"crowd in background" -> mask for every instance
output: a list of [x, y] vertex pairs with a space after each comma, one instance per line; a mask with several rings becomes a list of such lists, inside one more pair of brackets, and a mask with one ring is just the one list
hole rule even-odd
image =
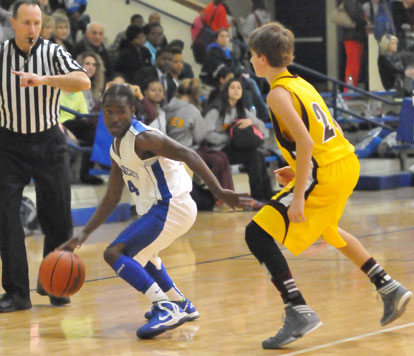
[[379, 49], [378, 66], [381, 81], [385, 90], [395, 90], [398, 96], [411, 95], [414, 72], [414, 0], [344, 0], [342, 3], [346, 12], [352, 21], [353, 26], [339, 26], [341, 30], [341, 38], [345, 49], [346, 57], [345, 73], [344, 78], [347, 83], [357, 86], [361, 76], [361, 71], [364, 66], [364, 54], [367, 48], [368, 37], [371, 33], [378, 42]]
[[[263, 153], [260, 148], [253, 148], [248, 152], [238, 153], [231, 149], [229, 127], [239, 119], [238, 126], [243, 127], [254, 125], [265, 134], [264, 121], [269, 121], [269, 112], [264, 98], [268, 88], [261, 80], [255, 77], [250, 65], [245, 43], [250, 32], [270, 20], [263, 0], [251, 0], [252, 12], [242, 23], [232, 20], [229, 9], [223, 0], [212, 0], [200, 14], [212, 35], [211, 42], [206, 44], [206, 54], [199, 79], [195, 77], [187, 58], [183, 58], [183, 41], [166, 37], [160, 14], [152, 13], [147, 20], [140, 14], [133, 14], [128, 25], [120, 30], [113, 43], [108, 46], [105, 42], [105, 25], [91, 21], [85, 13], [87, 0], [40, 0], [43, 13], [41, 37], [64, 47], [85, 69], [92, 83], [91, 89], [80, 93], [61, 93], [61, 105], [80, 114], [76, 115], [61, 109], [60, 126], [70, 139], [82, 146], [93, 146], [98, 121], [88, 113], [99, 113], [102, 95], [105, 89], [115, 83], [122, 82], [130, 85], [136, 95], [136, 117], [147, 125], [156, 128], [185, 145], [196, 149], [216, 175], [224, 187], [234, 188], [230, 167], [234, 163], [243, 163], [248, 173], [251, 193], [255, 200], [254, 209], [258, 208], [273, 195]], [[79, 178], [81, 182], [89, 184], [102, 184], [102, 179], [89, 173], [94, 164], [90, 159], [90, 152], [85, 152], [82, 157]], [[13, 1], [3, 2], [0, 14], [2, 41], [12, 38], [13, 34], [10, 24], [11, 12], [9, 11]], [[233, 53], [230, 44], [230, 33], [238, 35], [238, 49]], [[231, 81], [237, 89], [228, 86]], [[201, 85], [205, 91], [201, 96]], [[222, 205], [218, 200], [215, 205]]]
[[[91, 89], [82, 93], [62, 93], [60, 104], [85, 116], [75, 116], [62, 110], [60, 127], [80, 145], [89, 147], [94, 144], [97, 120], [88, 113], [99, 113], [102, 94], [109, 84], [121, 81], [131, 86], [136, 94], [136, 117], [146, 124], [156, 128], [180, 142], [197, 150], [220, 180], [223, 186], [232, 187], [230, 164], [242, 163], [249, 175], [250, 191], [259, 204], [272, 196], [264, 158], [264, 152], [259, 148], [240, 154], [231, 149], [230, 127], [237, 121], [246, 127], [253, 125], [266, 134], [263, 123], [269, 120], [269, 111], [264, 98], [269, 89], [266, 83], [255, 76], [249, 62], [249, 54], [245, 45], [248, 35], [255, 29], [271, 20], [263, 0], [251, 0], [251, 13], [242, 21], [232, 18], [230, 10], [223, 0], [212, 0], [195, 20], [191, 30], [194, 43], [201, 38], [204, 29], [208, 30], [204, 45], [199, 78], [194, 81], [194, 73], [188, 59], [183, 57], [184, 42], [179, 39], [167, 38], [160, 14], [153, 12], [146, 21], [141, 14], [132, 14], [129, 25], [120, 31], [111, 45], [105, 43], [105, 24], [92, 22], [86, 12], [87, 0], [40, 0], [43, 11], [42, 37], [62, 46], [84, 67], [92, 83]], [[404, 96], [411, 92], [414, 75], [414, 0], [343, 0], [343, 6], [355, 25], [351, 28], [343, 28], [340, 32], [346, 55], [345, 79], [349, 84], [358, 85], [369, 33], [374, 33], [379, 45], [378, 67], [382, 83], [386, 90], [395, 89], [398, 95]], [[3, 2], [0, 11], [0, 41], [13, 37], [10, 21], [12, 15], [9, 10], [13, 0]], [[102, 184], [101, 178], [88, 174], [94, 165], [90, 158], [90, 153], [86, 152], [82, 157], [79, 178], [85, 184]], [[239, 99], [229, 99], [233, 94], [229, 82], [240, 88]], [[191, 107], [191, 110], [180, 110], [180, 106]], [[204, 100], [195, 99], [195, 92]]]

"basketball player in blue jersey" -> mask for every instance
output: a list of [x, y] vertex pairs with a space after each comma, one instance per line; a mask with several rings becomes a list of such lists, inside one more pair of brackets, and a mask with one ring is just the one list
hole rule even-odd
[[89, 235], [106, 220], [119, 201], [125, 184], [129, 190], [135, 203], [137, 212], [141, 217], [125, 229], [110, 245], [104, 252], [104, 259], [122, 279], [141, 292], [153, 303], [152, 309], [144, 315], [150, 321], [136, 331], [139, 338], [151, 338], [188, 321], [198, 318], [199, 314], [195, 307], [178, 289], [168, 275], [158, 253], [190, 229], [196, 219], [197, 211], [195, 202], [191, 199], [192, 182], [182, 162], [201, 177], [216, 197], [233, 208], [242, 207], [251, 203], [250, 199], [241, 197], [231, 190], [222, 189], [218, 181], [195, 151], [187, 148], [166, 136], [159, 131], [143, 124], [134, 118], [134, 96], [127, 85], [112, 85], [105, 93], [102, 102], [104, 122], [110, 133], [115, 137], [110, 151], [112, 162], [107, 191], [101, 203], [79, 236], [73, 238], [59, 248], [64, 249], [73, 249], [85, 242]]
[[283, 156], [290, 166], [276, 170], [276, 180], [285, 187], [265, 206], [256, 214], [246, 228], [246, 241], [252, 253], [269, 271], [273, 283], [280, 293], [285, 304], [285, 317], [283, 326], [275, 336], [263, 341], [262, 346], [266, 349], [278, 349], [312, 331], [319, 327], [321, 323], [316, 313], [307, 305], [303, 296], [296, 285], [286, 260], [275, 241], [279, 242], [295, 255], [299, 255], [321, 236], [328, 243], [335, 247], [360, 268], [376, 287], [384, 303], [384, 312], [380, 322], [383, 327], [401, 316], [412, 296], [412, 292], [390, 277], [355, 237], [337, 226], [348, 198], [352, 193], [359, 176], [359, 163], [354, 151], [354, 147], [346, 140], [340, 127], [331, 116], [324, 101], [312, 85], [301, 78], [290, 73], [286, 67], [293, 61], [294, 39], [293, 33], [279, 23], [270, 23], [255, 30], [249, 37], [249, 44], [252, 54], [251, 61], [257, 76], [266, 78], [271, 88], [267, 98], [276, 140]]

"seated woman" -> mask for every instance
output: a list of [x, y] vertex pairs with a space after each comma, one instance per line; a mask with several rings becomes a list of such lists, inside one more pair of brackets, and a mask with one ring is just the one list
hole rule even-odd
[[85, 51], [80, 54], [77, 58], [77, 62], [86, 70], [88, 76], [91, 81], [91, 88], [88, 90], [83, 92], [85, 96], [88, 107], [89, 112], [98, 112], [100, 108], [101, 100], [103, 93], [105, 81], [105, 69], [103, 61], [100, 55], [95, 52], [89, 51]]
[[[234, 186], [229, 162], [227, 156], [224, 152], [211, 149], [211, 148], [202, 144], [206, 135], [205, 122], [199, 110], [200, 104], [199, 98], [200, 94], [200, 81], [197, 79], [186, 79], [180, 82], [176, 95], [165, 108], [164, 107], [167, 121], [167, 135], [187, 147], [195, 150], [203, 159], [219, 181], [222, 187], [226, 189], [234, 190]], [[222, 206], [221, 202], [216, 201], [216, 206]]]
[[166, 133], [166, 119], [164, 110], [161, 108], [160, 103], [162, 103], [164, 96], [164, 91], [163, 87], [161, 83], [158, 79], [150, 79], [143, 87], [144, 98], [141, 103], [143, 111], [142, 120], [145, 124], [158, 129], [164, 133]]
[[230, 136], [228, 130], [233, 123], [238, 120], [240, 128], [245, 128], [253, 124], [257, 127], [264, 133], [265, 131], [264, 123], [255, 116], [253, 112], [246, 110], [243, 105], [243, 93], [241, 79], [234, 78], [227, 81], [222, 91], [215, 102], [207, 109], [205, 117], [206, 131], [206, 141], [210, 148], [219, 151], [223, 151], [227, 154], [229, 161], [233, 164], [242, 163], [246, 167], [249, 178], [249, 185], [252, 198], [256, 200], [253, 207], [258, 210], [263, 206], [263, 202], [269, 200], [272, 196], [272, 191], [270, 179], [267, 173], [266, 163], [263, 155], [258, 149], [240, 150], [233, 148], [230, 144]]
[[269, 111], [256, 82], [239, 61], [234, 58], [232, 53], [229, 48], [230, 40], [228, 29], [220, 29], [215, 35], [216, 40], [208, 46], [206, 51], [207, 53], [206, 58], [201, 70], [200, 77], [204, 83], [213, 86], [217, 86], [219, 81], [218, 74], [222, 68], [226, 67], [230, 69], [234, 76], [241, 78], [242, 85], [245, 93], [244, 98], [244, 105], [249, 110], [254, 107], [257, 111], [257, 116], [264, 121], [269, 121]]
[[413, 53], [406, 51], [398, 51], [398, 41], [397, 37], [390, 35], [385, 35], [381, 38], [380, 45], [380, 54], [378, 58], [378, 67], [381, 80], [383, 87], [387, 90], [396, 89], [396, 96], [404, 96], [411, 95], [412, 87], [412, 81], [414, 78], [414, 57]]

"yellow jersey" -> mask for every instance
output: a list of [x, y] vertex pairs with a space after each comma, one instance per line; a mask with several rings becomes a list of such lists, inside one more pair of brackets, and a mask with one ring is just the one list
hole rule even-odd
[[[280, 86], [290, 92], [293, 98], [294, 108], [302, 119], [313, 141], [312, 160], [314, 167], [322, 167], [341, 159], [354, 151], [354, 147], [342, 134], [336, 126], [323, 99], [314, 87], [309, 83], [299, 76], [293, 75], [288, 71], [284, 71], [277, 76], [271, 84], [271, 89]], [[288, 128], [284, 126], [283, 122], [271, 111], [271, 118], [277, 143], [283, 156], [292, 169], [296, 172], [296, 144], [290, 137]]]

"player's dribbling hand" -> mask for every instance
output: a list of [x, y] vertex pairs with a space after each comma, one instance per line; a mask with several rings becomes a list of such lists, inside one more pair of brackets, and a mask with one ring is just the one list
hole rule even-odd
[[285, 186], [295, 177], [295, 173], [294, 172], [290, 166], [287, 166], [274, 170], [275, 176], [277, 181], [280, 185]]
[[82, 235], [72, 237], [72, 238], [60, 245], [57, 249], [58, 250], [63, 250], [72, 251], [76, 248], [81, 246], [86, 240], [88, 237], [88, 236], [84, 234], [80, 234]]

